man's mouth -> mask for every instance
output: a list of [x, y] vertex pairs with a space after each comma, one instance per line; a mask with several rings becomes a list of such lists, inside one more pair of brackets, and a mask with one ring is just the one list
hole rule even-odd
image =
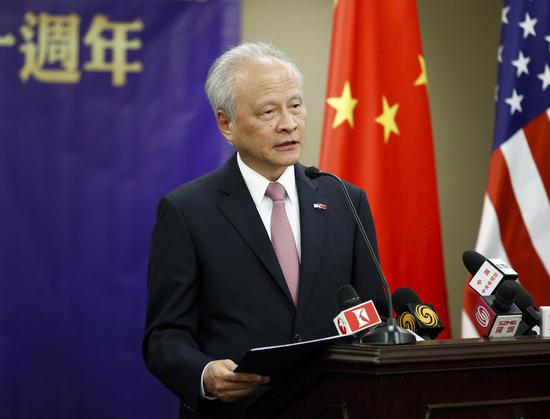
[[289, 140], [291, 141], [288, 141], [275, 145], [275, 148], [278, 149], [283, 150], [292, 148], [296, 145], [299, 144], [299, 141], [293, 140]]

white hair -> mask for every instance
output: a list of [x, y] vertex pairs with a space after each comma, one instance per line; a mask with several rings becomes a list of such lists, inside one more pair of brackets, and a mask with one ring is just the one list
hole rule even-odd
[[236, 116], [237, 99], [234, 94], [233, 87], [237, 72], [236, 67], [243, 62], [252, 61], [260, 61], [266, 59], [277, 59], [287, 66], [292, 75], [298, 83], [301, 89], [303, 89], [303, 74], [296, 64], [283, 52], [279, 49], [270, 44], [259, 42], [252, 43], [243, 43], [228, 50], [215, 60], [209, 70], [205, 86], [205, 91], [211, 106], [214, 112], [222, 111], [230, 120], [234, 121]]

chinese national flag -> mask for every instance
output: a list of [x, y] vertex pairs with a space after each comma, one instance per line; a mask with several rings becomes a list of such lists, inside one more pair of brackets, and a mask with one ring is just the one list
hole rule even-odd
[[443, 265], [437, 189], [424, 57], [422, 51], [415, 0], [388, 1], [368, 0], [340, 0], [335, 2], [333, 30], [320, 164], [322, 170], [329, 171], [366, 190], [376, 225], [381, 264], [391, 288], [410, 287], [418, 294], [422, 302], [432, 303], [445, 326], [445, 330], [439, 337], [449, 337], [450, 333]]

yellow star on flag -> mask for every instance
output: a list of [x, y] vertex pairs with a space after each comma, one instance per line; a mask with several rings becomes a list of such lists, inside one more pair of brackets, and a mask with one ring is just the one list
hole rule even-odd
[[427, 85], [427, 81], [426, 66], [424, 57], [422, 55], [418, 55], [418, 59], [420, 64], [421, 70], [420, 74], [414, 83], [414, 87], [415, 86]]
[[384, 127], [384, 142], [387, 143], [389, 139], [390, 134], [394, 133], [398, 136], [400, 132], [395, 120], [396, 115], [399, 108], [399, 104], [397, 103], [391, 106], [389, 106], [387, 99], [384, 95], [382, 98], [382, 114], [377, 117], [375, 121]]
[[346, 81], [340, 97], [332, 97], [327, 99], [327, 103], [333, 108], [337, 110], [335, 117], [332, 128], [336, 128], [345, 121], [348, 121], [349, 124], [353, 129], [354, 125], [353, 111], [358, 102], [358, 100], [352, 97], [350, 85], [349, 81]]

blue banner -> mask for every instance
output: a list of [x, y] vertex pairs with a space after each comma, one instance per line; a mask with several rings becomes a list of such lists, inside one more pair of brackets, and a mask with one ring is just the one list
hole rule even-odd
[[221, 165], [231, 151], [215, 127], [215, 121], [204, 94], [203, 85], [209, 65], [225, 48], [238, 43], [240, 28], [239, 0], [94, 0], [76, 2], [68, 0], [3, 0], [0, 6], [0, 417], [12, 419], [26, 418], [177, 418], [178, 401], [145, 368], [141, 353], [146, 297], [146, 277], [149, 242], [158, 199], [173, 187]]

